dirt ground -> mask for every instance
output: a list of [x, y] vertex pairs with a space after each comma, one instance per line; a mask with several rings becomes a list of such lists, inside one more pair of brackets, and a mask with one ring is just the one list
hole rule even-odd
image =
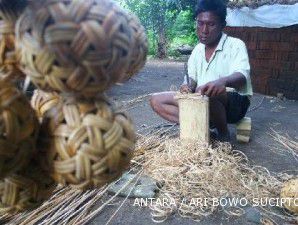
[[[232, 143], [236, 149], [245, 153], [253, 164], [264, 166], [271, 172], [279, 172], [286, 171], [291, 174], [297, 174], [297, 162], [288, 154], [279, 154], [271, 149], [276, 145], [270, 135], [271, 129], [298, 138], [298, 102], [291, 100], [282, 100], [272, 97], [256, 94], [252, 98], [251, 106], [247, 115], [252, 118], [252, 134], [250, 143], [246, 144], [240, 144], [235, 141], [235, 125], [229, 126], [233, 140]], [[183, 62], [166, 61], [148, 60], [144, 69], [136, 76], [122, 86], [115, 86], [108, 94], [117, 102], [127, 101], [135, 98], [139, 96], [146, 95], [151, 93], [165, 91], [179, 87], [182, 81], [184, 73], [184, 66]], [[112, 219], [110, 224], [143, 224], [145, 225], [154, 224], [151, 219], [150, 210], [147, 208], [141, 208], [133, 205], [133, 199], [127, 201]], [[128, 106], [128, 111], [134, 122], [137, 130], [147, 126], [156, 125], [166, 122], [157, 116], [150, 108], [147, 97], [146, 99], [132, 106]], [[245, 215], [241, 217], [228, 217], [220, 211], [214, 215], [206, 218], [199, 223], [190, 219], [182, 218], [177, 215], [170, 217], [164, 224], [178, 225], [179, 224], [199, 224], [203, 225], [212, 224], [227, 224], [231, 225], [235, 224], [255, 224], [248, 221]], [[110, 205], [89, 224], [105, 224], [110, 218], [124, 199], [118, 198], [114, 204]], [[285, 222], [279, 221], [278, 224], [286, 224]]]

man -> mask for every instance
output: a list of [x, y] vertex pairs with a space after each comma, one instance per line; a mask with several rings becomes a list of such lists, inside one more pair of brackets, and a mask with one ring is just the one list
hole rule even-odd
[[[227, 125], [229, 123], [236, 123], [244, 117], [250, 104], [250, 97], [252, 94], [252, 89], [250, 77], [250, 66], [246, 47], [243, 41], [226, 35], [222, 32], [226, 24], [226, 17], [227, 11], [225, 3], [220, 0], [202, 0], [198, 2], [198, 6], [195, 14], [197, 27], [197, 34], [200, 42], [194, 49], [188, 61], [188, 65], [189, 83], [184, 78], [184, 82], [179, 89], [183, 93], [196, 92], [209, 97], [210, 110], [210, 127], [215, 127], [217, 132], [217, 139], [221, 141], [229, 141], [230, 137]], [[151, 98], [150, 102], [154, 111], [166, 120], [177, 123], [179, 122], [179, 111], [177, 102], [174, 99], [174, 92], [155, 93]], [[232, 91], [226, 91], [228, 87]]]

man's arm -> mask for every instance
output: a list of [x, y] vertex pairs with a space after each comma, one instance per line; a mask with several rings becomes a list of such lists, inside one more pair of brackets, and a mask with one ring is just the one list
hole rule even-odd
[[199, 86], [196, 90], [196, 92], [200, 93], [203, 95], [207, 95], [208, 97], [212, 97], [224, 94], [226, 90], [226, 87], [236, 88], [234, 89], [238, 90], [246, 84], [246, 78], [243, 74], [239, 72], [236, 72], [230, 75], [211, 82], [206, 83], [205, 85]]
[[231, 75], [226, 77], [221, 78], [219, 79], [223, 79], [225, 83], [225, 87], [229, 87], [234, 88], [237, 90], [238, 90], [244, 86], [245, 84], [246, 86], [246, 78], [243, 74], [239, 72], [236, 72]]

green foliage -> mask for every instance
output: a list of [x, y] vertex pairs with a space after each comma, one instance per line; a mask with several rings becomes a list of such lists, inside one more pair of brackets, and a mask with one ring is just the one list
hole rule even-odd
[[174, 24], [175, 31], [175, 35], [177, 36], [181, 36], [186, 35], [190, 32], [194, 32], [195, 31], [194, 27], [194, 23], [192, 18], [192, 14], [190, 10], [184, 10], [186, 11], [181, 11], [178, 15]]
[[186, 11], [181, 11], [178, 15], [174, 24], [173, 30], [174, 36], [172, 40], [171, 41], [171, 47], [177, 47], [184, 44], [194, 45], [197, 41], [195, 26], [192, 12], [189, 10], [184, 10]]
[[177, 50], [173, 48], [169, 48], [168, 51], [168, 57], [172, 57], [177, 58], [181, 55]]
[[120, 5], [136, 14], [145, 28], [148, 36], [149, 46], [149, 55], [159, 55], [160, 48], [158, 48], [161, 44], [166, 46], [167, 54], [175, 57], [178, 53], [174, 50], [178, 47], [184, 44], [195, 45], [197, 41], [193, 17], [196, 0], [116, 0]]
[[175, 22], [174, 22], [172, 27], [169, 31], [169, 48], [168, 52], [169, 56], [173, 56], [175, 57], [179, 56], [179, 52], [177, 52], [177, 48], [182, 45], [187, 45], [185, 44], [192, 46], [196, 45], [197, 41], [195, 26], [193, 18], [193, 14], [191, 10], [184, 10], [180, 11], [176, 18]]

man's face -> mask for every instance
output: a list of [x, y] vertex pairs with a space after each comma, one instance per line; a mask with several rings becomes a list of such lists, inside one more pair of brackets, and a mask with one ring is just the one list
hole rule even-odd
[[197, 25], [197, 34], [199, 38], [200, 42], [206, 45], [211, 45], [215, 43], [219, 40], [221, 33], [223, 29], [223, 25], [220, 20], [218, 16], [213, 13], [213, 12], [208, 11], [206, 12], [199, 13], [196, 19]]

